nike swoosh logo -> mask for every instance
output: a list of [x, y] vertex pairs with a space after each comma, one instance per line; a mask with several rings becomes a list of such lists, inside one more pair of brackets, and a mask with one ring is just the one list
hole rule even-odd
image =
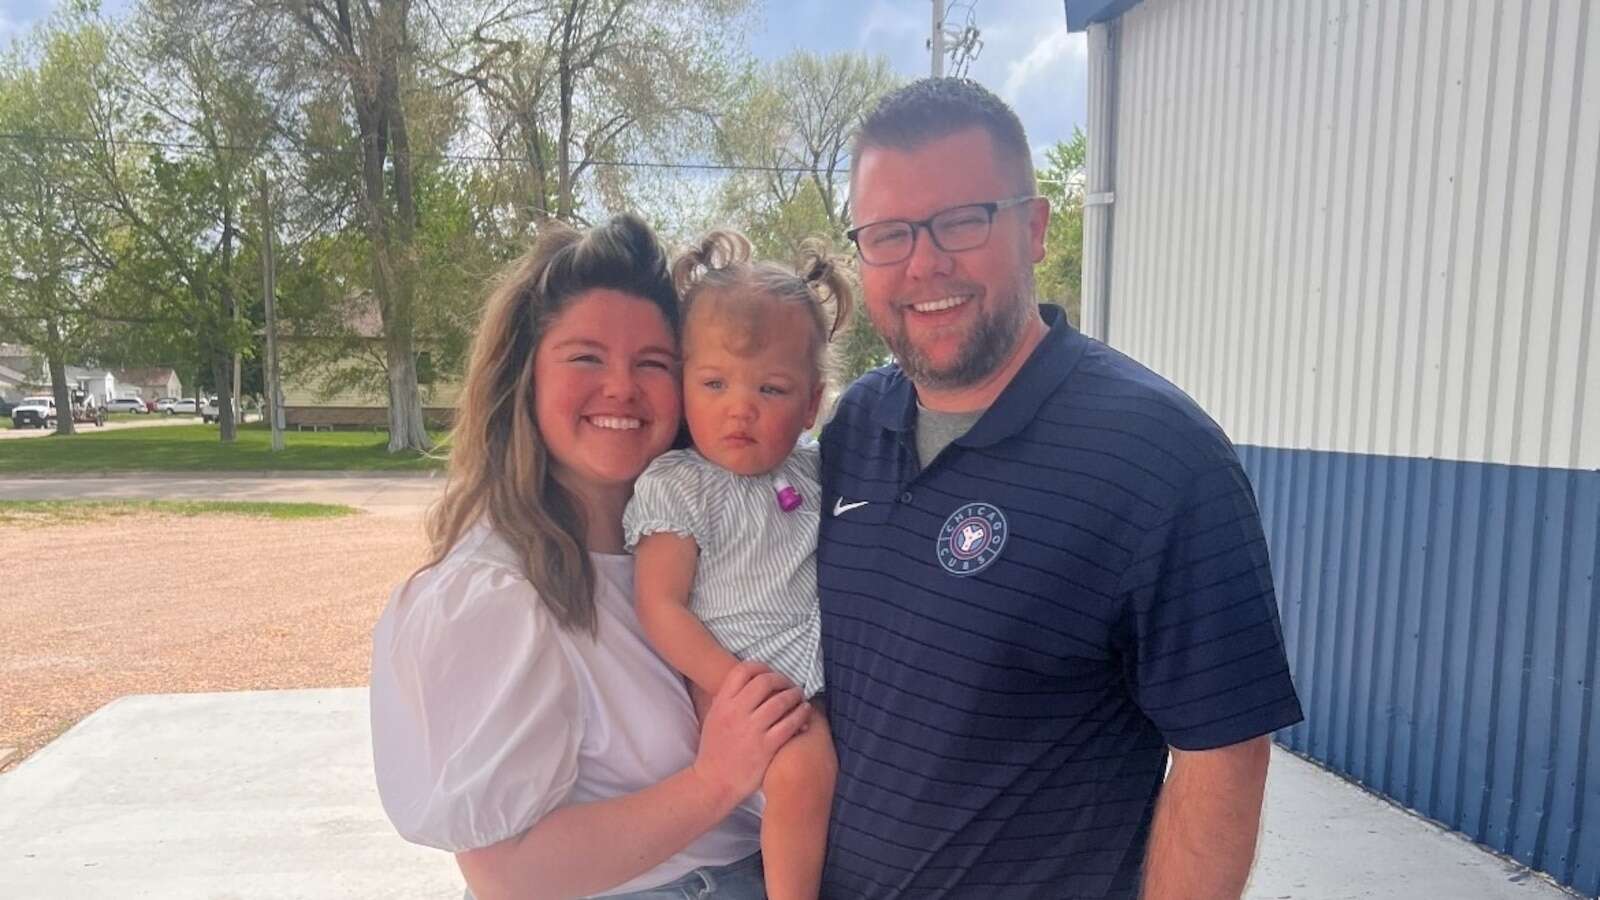
[[841, 496], [836, 501], [833, 512], [836, 517], [851, 510], [867, 505], [869, 501], [859, 501], [846, 504]]

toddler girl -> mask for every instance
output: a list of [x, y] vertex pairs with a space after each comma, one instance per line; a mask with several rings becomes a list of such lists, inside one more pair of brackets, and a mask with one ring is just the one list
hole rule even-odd
[[[813, 702], [823, 688], [815, 559], [821, 500], [818, 445], [801, 435], [814, 424], [823, 395], [826, 345], [848, 318], [853, 301], [846, 279], [822, 251], [808, 248], [799, 275], [770, 263], [751, 263], [749, 241], [732, 232], [715, 232], [675, 263], [673, 273], [683, 300], [684, 412], [694, 447], [662, 454], [641, 474], [624, 518], [627, 544], [636, 556], [635, 594], [639, 620], [658, 653], [688, 679], [700, 710], [740, 659], [757, 659], [792, 680]], [[815, 710], [807, 729], [784, 745], [767, 770], [761, 842], [767, 890], [770, 900], [818, 896], [836, 764], [825, 717]], [[824, 313], [824, 292], [832, 307], [831, 325]]]

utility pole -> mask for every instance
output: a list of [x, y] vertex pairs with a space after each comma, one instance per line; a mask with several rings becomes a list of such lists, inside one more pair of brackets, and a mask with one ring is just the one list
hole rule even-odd
[[258, 175], [262, 207], [262, 220], [263, 294], [266, 324], [266, 364], [265, 381], [267, 413], [270, 423], [272, 451], [284, 450], [284, 427], [282, 399], [276, 341], [274, 231], [269, 185], [265, 175]]
[[[242, 352], [236, 350], [233, 356], [232, 379], [230, 397], [235, 430], [243, 425], [243, 417], [241, 401], [242, 375]], [[242, 318], [242, 302], [233, 302], [233, 318], [236, 325]]]
[[[983, 46], [981, 33], [976, 24], [973, 0], [954, 0], [953, 7], [944, 0], [932, 0], [933, 12], [931, 33], [927, 44], [931, 53], [931, 75], [936, 78], [945, 76], [947, 69], [946, 57], [950, 58], [949, 74], [957, 78], [965, 78], [972, 63], [978, 56]], [[948, 21], [951, 16], [958, 18], [965, 16], [965, 24], [959, 27], [948, 27]]]

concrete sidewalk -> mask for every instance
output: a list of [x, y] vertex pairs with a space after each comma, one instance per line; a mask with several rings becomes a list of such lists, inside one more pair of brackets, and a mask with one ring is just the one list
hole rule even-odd
[[191, 475], [154, 472], [121, 474], [113, 476], [81, 475], [50, 477], [16, 477], [0, 479], [0, 500], [212, 500], [331, 503], [349, 505], [382, 515], [411, 515], [425, 510], [441, 493], [446, 479], [441, 471], [407, 475], [347, 473], [272, 473]]
[[[95, 713], [0, 779], [0, 897], [75, 900], [82, 898], [458, 898], [460, 878], [448, 854], [406, 844], [393, 834], [379, 807], [371, 772], [366, 696], [363, 689], [126, 696]], [[1570, 900], [1569, 894], [1280, 750], [1274, 754], [1261, 856], [1247, 897], [1253, 900], [1427, 900]]]

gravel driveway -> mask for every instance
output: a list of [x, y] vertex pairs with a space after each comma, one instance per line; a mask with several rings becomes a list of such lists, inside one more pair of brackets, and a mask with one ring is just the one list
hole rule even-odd
[[[350, 686], [365, 685], [369, 673], [370, 631], [392, 587], [422, 562], [426, 548], [420, 516], [361, 515], [329, 520], [283, 521], [227, 516], [178, 517], [136, 516], [68, 526], [0, 526], [0, 541], [10, 574], [25, 570], [36, 574], [24, 581], [7, 581], [0, 593], [0, 746], [20, 749], [11, 766], [98, 707], [124, 694]], [[180, 568], [174, 561], [186, 553], [196, 563]]]

